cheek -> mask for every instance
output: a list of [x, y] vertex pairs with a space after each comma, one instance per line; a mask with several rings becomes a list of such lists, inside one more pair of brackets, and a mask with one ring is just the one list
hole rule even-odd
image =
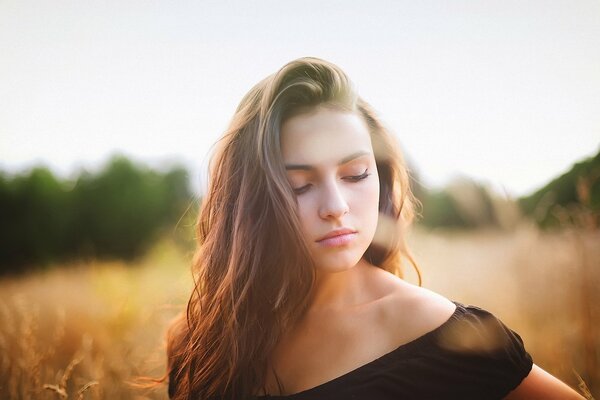
[[354, 197], [358, 201], [354, 201], [354, 205], [357, 210], [361, 209], [361, 213], [378, 214], [379, 202], [379, 181], [377, 176], [374, 176], [370, 181], [360, 188], [359, 193], [356, 193]]
[[380, 187], [379, 180], [378, 176], [374, 176], [372, 182], [369, 193], [370, 193], [370, 198], [373, 203], [371, 204], [374, 204], [375, 208], [378, 208], [379, 203]]
[[369, 184], [361, 194], [360, 201], [355, 204], [355, 207], [360, 207], [360, 215], [365, 233], [372, 238], [376, 231], [379, 218], [379, 182], [376, 176], [372, 183]]
[[304, 234], [305, 236], [310, 233], [311, 229], [311, 221], [313, 220], [314, 208], [315, 207], [310, 201], [307, 196], [302, 196], [298, 198], [298, 213]]

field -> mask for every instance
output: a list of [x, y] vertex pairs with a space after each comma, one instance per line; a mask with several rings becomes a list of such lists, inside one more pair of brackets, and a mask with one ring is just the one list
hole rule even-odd
[[[164, 338], [165, 328], [172, 317], [185, 306], [191, 287], [189, 268], [191, 254], [179, 251], [168, 242], [162, 242], [143, 260], [133, 265], [116, 262], [89, 262], [60, 266], [33, 275], [0, 280], [0, 399], [166, 399], [166, 386], [153, 390], [137, 389], [130, 383], [140, 376], [162, 376], [165, 363]], [[437, 291], [454, 300], [487, 308], [521, 335], [535, 362], [575, 388], [580, 385], [579, 375], [598, 399], [600, 387], [600, 292], [600, 233], [566, 230], [559, 233], [543, 233], [528, 224], [510, 231], [428, 232], [415, 229], [407, 239], [423, 274], [423, 286]], [[416, 277], [407, 266], [406, 279], [416, 283]]]

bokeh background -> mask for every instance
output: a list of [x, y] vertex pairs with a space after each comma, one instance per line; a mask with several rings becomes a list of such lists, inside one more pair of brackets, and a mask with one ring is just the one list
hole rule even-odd
[[[400, 143], [411, 168], [413, 189], [422, 203], [421, 215], [407, 238], [423, 275], [423, 285], [454, 300], [486, 307], [521, 335], [534, 361], [589, 397], [600, 394], [600, 2], [592, 0], [464, 1], [307, 1], [300, 3], [273, 1], [56, 1], [0, 0], [0, 398], [166, 399], [166, 388], [140, 389], [133, 385], [140, 376], [161, 377], [165, 367], [164, 331], [170, 320], [184, 308], [192, 286], [190, 268], [194, 247], [194, 222], [207, 183], [206, 168], [212, 146], [226, 127], [238, 103], [251, 86], [292, 59], [313, 55], [336, 63], [349, 74], [361, 95], [374, 106]], [[415, 283], [417, 278], [407, 265], [406, 279]]]

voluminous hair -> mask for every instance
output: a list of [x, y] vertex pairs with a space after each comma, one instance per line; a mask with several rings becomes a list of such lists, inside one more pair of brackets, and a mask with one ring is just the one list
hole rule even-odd
[[280, 128], [286, 119], [322, 106], [361, 114], [369, 128], [380, 182], [378, 233], [363, 257], [372, 264], [399, 275], [403, 255], [417, 268], [405, 244], [404, 232], [413, 219], [416, 201], [410, 189], [408, 172], [397, 145], [369, 105], [358, 96], [346, 74], [336, 65], [317, 58], [302, 58], [291, 62], [253, 87], [238, 106], [227, 130], [217, 144], [210, 163], [208, 191], [202, 200], [197, 225], [198, 248], [193, 260], [194, 287], [185, 312], [174, 321], [167, 334], [169, 396], [174, 399], [248, 399], [264, 387], [269, 357], [284, 332], [294, 326], [307, 308], [315, 278], [314, 264], [302, 235], [295, 196], [287, 178], [280, 148]]

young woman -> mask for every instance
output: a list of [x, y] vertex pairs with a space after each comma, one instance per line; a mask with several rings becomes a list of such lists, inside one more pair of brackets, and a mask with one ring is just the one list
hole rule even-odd
[[399, 279], [402, 258], [416, 266], [405, 244], [404, 233], [413, 218], [416, 201], [411, 192], [408, 172], [394, 141], [367, 103], [357, 95], [345, 73], [335, 65], [313, 57], [295, 60], [256, 85], [242, 100], [211, 161], [209, 191], [203, 200], [198, 222], [199, 249], [194, 260], [195, 286], [185, 313], [173, 324], [168, 335], [169, 396], [173, 399], [444, 399], [581, 399], [572, 389], [533, 364], [519, 336], [487, 311], [458, 303]]

